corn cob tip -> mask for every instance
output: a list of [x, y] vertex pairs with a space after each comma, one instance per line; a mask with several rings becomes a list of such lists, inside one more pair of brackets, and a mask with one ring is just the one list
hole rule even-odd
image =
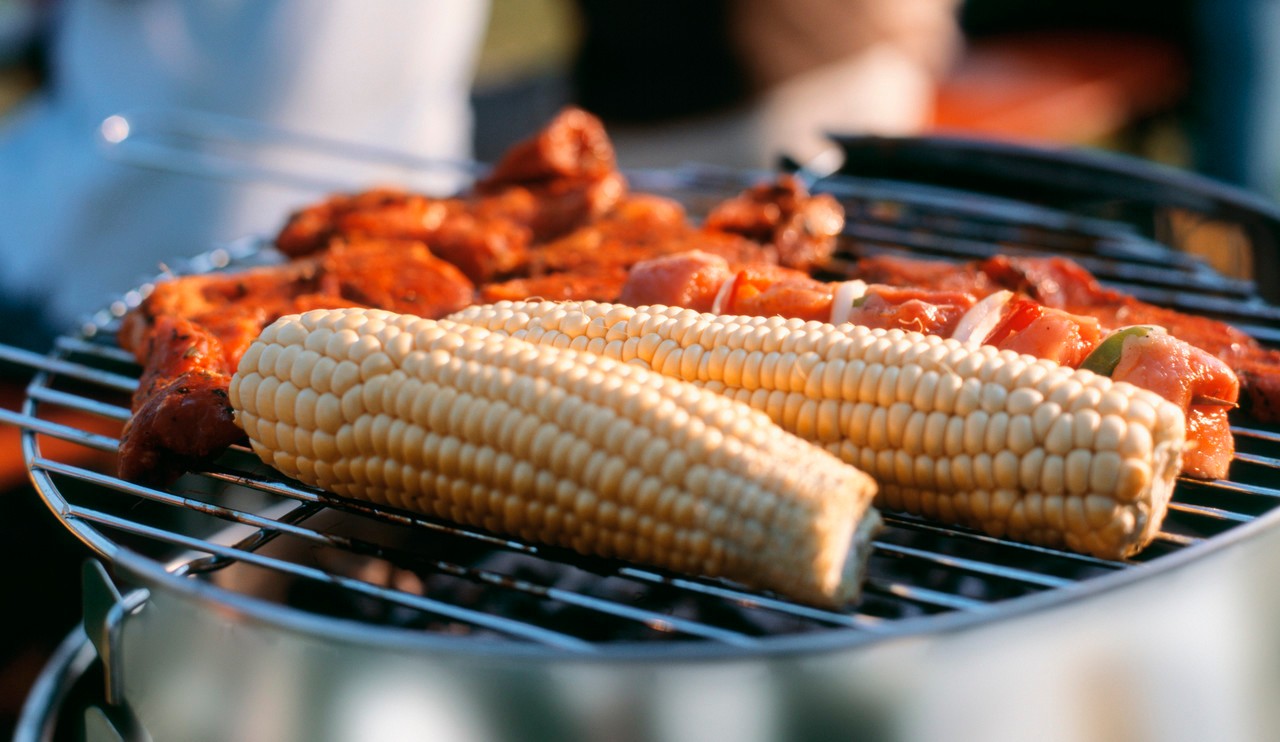
[[874, 538], [883, 530], [884, 522], [878, 510], [873, 507], [867, 507], [857, 522], [850, 536], [847, 555], [843, 563], [837, 589], [833, 593], [832, 603], [837, 609], [846, 610], [852, 608], [859, 598], [865, 581], [870, 557], [874, 547]]

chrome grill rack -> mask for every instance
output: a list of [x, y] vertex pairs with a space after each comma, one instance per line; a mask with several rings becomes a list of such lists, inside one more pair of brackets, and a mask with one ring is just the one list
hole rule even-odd
[[[587, 655], [618, 643], [707, 643], [746, 652], [780, 638], [833, 633], [853, 643], [1001, 615], [1031, 596], [1062, 600], [1233, 539], [1243, 525], [1270, 519], [1279, 500], [1280, 431], [1240, 417], [1233, 427], [1239, 449], [1228, 481], [1179, 480], [1168, 519], [1156, 543], [1132, 560], [1116, 562], [1007, 541], [902, 515], [887, 514], [887, 528], [875, 541], [864, 597], [850, 614], [819, 610], [721, 581], [702, 580], [499, 537], [414, 514], [344, 499], [283, 479], [244, 448], [234, 448], [207, 469], [189, 474], [162, 491], [115, 478], [111, 461], [139, 370], [112, 339], [120, 317], [145, 294], [145, 287], [124, 297], [43, 356], [3, 347], [0, 358], [32, 373], [23, 409], [0, 412], [0, 421], [21, 427], [24, 454], [35, 488], [60, 520], [108, 563], [126, 551], [163, 564], [174, 579], [206, 581], [237, 594], [301, 612], [475, 641], [534, 646]], [[1131, 223], [1049, 206], [937, 187], [837, 174], [815, 180], [814, 187], [839, 197], [849, 216], [836, 273], [863, 255], [898, 252], [962, 260], [1003, 252], [1068, 254], [1080, 260], [1106, 283], [1157, 303], [1189, 305], [1237, 323], [1266, 342], [1280, 341], [1280, 310], [1259, 299], [1248, 279], [1223, 277], [1196, 257], [1176, 251]], [[750, 182], [743, 174], [693, 169], [634, 174], [636, 190], [660, 190], [691, 203], [735, 191]], [[200, 272], [271, 260], [270, 249], [251, 239], [199, 258], [177, 272]], [[51, 453], [50, 440], [59, 439], [98, 456]]]

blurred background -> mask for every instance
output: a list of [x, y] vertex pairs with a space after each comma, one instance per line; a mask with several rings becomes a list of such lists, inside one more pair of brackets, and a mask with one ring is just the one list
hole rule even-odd
[[[668, 167], [694, 162], [739, 168], [771, 168], [782, 156], [817, 163], [829, 154], [822, 132], [960, 136], [1117, 151], [1209, 175], [1273, 199], [1280, 197], [1280, 12], [1280, 0], [1057, 0], [1029, 4], [1015, 0], [724, 0], [690, 3], [673, 0], [492, 0], [488, 4], [399, 0], [376, 3], [229, 0], [216, 3], [149, 0], [0, 0], [0, 225], [0, 341], [44, 351], [51, 339], [170, 261], [247, 234], [272, 232], [287, 211], [334, 185], [367, 186], [371, 179], [395, 179], [403, 171], [333, 167], [328, 177], [264, 182], [235, 175], [216, 180], [184, 170], [183, 159], [149, 159], [147, 143], [230, 158], [254, 171], [304, 167], [253, 133], [249, 145], [209, 150], [201, 135], [241, 132], [240, 122], [429, 159], [491, 161], [567, 104], [579, 104], [604, 118], [626, 167]], [[26, 483], [14, 428], [0, 427], [0, 563], [26, 566], [0, 573], [4, 604], [41, 607], [18, 612], [0, 644], [0, 734], [13, 723], [27, 688], [55, 644], [79, 618], [78, 566], [88, 554], [47, 512]], [[2, 367], [1, 405], [17, 407], [23, 380]]]

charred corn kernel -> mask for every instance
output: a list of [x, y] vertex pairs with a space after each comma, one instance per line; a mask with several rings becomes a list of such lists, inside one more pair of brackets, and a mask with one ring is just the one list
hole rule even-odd
[[873, 475], [881, 485], [878, 505], [974, 527], [992, 534], [1116, 559], [1131, 555], [1151, 541], [1164, 518], [1185, 443], [1185, 422], [1177, 408], [1149, 391], [1047, 361], [920, 334], [774, 318], [714, 316], [666, 306], [634, 308], [588, 302], [531, 302], [470, 307], [450, 319], [552, 345], [588, 334], [614, 341], [638, 340], [631, 362], [689, 380], [764, 411], [783, 428], [813, 441]]
[[[664, 568], [732, 579], [827, 607], [848, 606], [857, 596], [872, 533], [878, 526], [872, 479], [829, 453], [777, 427], [761, 412], [690, 384], [596, 355], [536, 345], [475, 327], [363, 309], [345, 309], [289, 316], [267, 327], [246, 354], [230, 384], [230, 399], [257, 455], [286, 474], [341, 495], [367, 499], [590, 554], [647, 562]], [[642, 344], [596, 334], [602, 353], [640, 352]], [[579, 316], [578, 331], [601, 329]]]

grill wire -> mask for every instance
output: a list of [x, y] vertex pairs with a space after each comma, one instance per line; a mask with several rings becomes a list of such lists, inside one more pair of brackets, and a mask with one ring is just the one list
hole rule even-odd
[[[1199, 545], [1272, 509], [1278, 502], [1280, 432], [1241, 417], [1232, 424], [1238, 448], [1228, 481], [1179, 480], [1163, 531], [1154, 544], [1131, 561], [1117, 562], [1012, 542], [887, 512], [886, 529], [875, 541], [863, 598], [849, 615], [812, 608], [722, 582], [691, 578], [508, 539], [396, 510], [339, 498], [282, 478], [244, 448], [234, 448], [206, 470], [189, 474], [164, 491], [114, 478], [112, 459], [140, 369], [112, 340], [121, 315], [145, 295], [146, 287], [127, 295], [43, 356], [0, 346], [0, 358], [34, 371], [22, 412], [0, 411], [0, 421], [22, 427], [24, 455], [37, 490], [68, 528], [109, 562], [123, 547], [161, 561], [178, 577], [211, 581], [234, 591], [313, 613], [480, 640], [514, 640], [585, 654], [611, 642], [701, 641], [748, 649], [778, 635], [838, 631], [877, 636], [927, 629], [933, 617], [956, 613], [996, 615], [1018, 597], [1066, 589]], [[1234, 323], [1270, 344], [1280, 340], [1280, 311], [1255, 297], [1248, 281], [1225, 278], [1194, 258], [1160, 244], [1124, 222], [937, 188], [837, 176], [818, 181], [814, 189], [834, 194], [846, 208], [847, 225], [832, 272], [836, 277], [862, 255], [897, 254], [964, 260], [996, 254], [1063, 254], [1078, 260], [1108, 285], [1155, 303], [1195, 310]], [[743, 175], [701, 170], [642, 174], [633, 179], [638, 188], [668, 193], [690, 205], [690, 210], [748, 184]], [[181, 274], [271, 261], [261, 241], [246, 240], [202, 256], [179, 268]], [[47, 453], [50, 438], [101, 453], [95, 460]], [[75, 413], [70, 425], [52, 419], [58, 411]]]

